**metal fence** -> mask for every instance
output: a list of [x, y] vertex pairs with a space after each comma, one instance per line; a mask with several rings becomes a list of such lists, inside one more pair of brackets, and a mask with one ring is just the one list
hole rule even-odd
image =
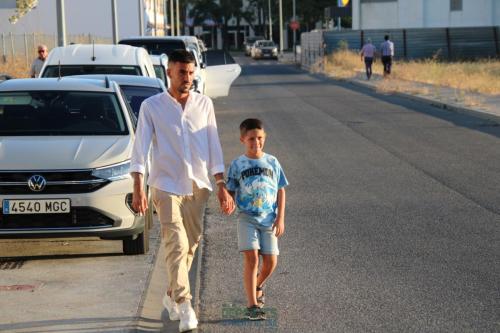
[[301, 45], [300, 60], [301, 66], [309, 70], [310, 69], [314, 70], [318, 66], [322, 66], [325, 53], [325, 46], [323, 38], [323, 31], [314, 31], [310, 32], [301, 34]]
[[[22, 34], [2, 33], [0, 36], [0, 61], [4, 63], [12, 61], [16, 59], [25, 59], [27, 67], [37, 55], [37, 46], [41, 44], [47, 45], [49, 51], [57, 45], [57, 34], [50, 35], [33, 33], [29, 34]], [[104, 38], [96, 36], [83, 34], [81, 35], [71, 35], [67, 36], [68, 43], [92, 43], [93, 40], [96, 43], [112, 43], [111, 38]]]
[[384, 41], [384, 35], [388, 34], [395, 45], [395, 57], [409, 59], [418, 59], [435, 57], [445, 60], [459, 60], [483, 58], [491, 58], [500, 57], [500, 46], [499, 42], [500, 30], [500, 26], [490, 27], [450, 28], [395, 29], [389, 30], [377, 30], [335, 31], [327, 31], [323, 32], [323, 37], [327, 54], [339, 48], [342, 43], [346, 42], [350, 49], [360, 50], [367, 38], [371, 38], [374, 45], [378, 47]]

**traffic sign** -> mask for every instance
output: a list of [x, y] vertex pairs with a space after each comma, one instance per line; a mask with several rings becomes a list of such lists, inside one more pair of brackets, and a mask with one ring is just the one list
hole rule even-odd
[[289, 25], [292, 30], [298, 30], [300, 27], [300, 25], [298, 21], [291, 21]]

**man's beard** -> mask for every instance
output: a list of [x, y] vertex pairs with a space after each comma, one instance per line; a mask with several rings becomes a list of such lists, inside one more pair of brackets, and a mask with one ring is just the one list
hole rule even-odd
[[184, 93], [189, 92], [190, 88], [191, 88], [191, 84], [187, 83], [188, 84], [183, 84], [179, 86], [178, 91], [180, 93]]

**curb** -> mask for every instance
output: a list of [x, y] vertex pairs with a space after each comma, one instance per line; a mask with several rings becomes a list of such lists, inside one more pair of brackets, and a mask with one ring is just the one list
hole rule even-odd
[[[472, 115], [479, 118], [496, 123], [498, 125], [500, 125], [500, 115], [494, 114], [488, 112], [466, 107], [453, 104], [422, 96], [413, 95], [408, 93], [400, 92], [390, 92], [390, 94], [395, 95], [419, 102], [431, 105], [440, 109], [467, 115]], [[353, 85], [362, 87], [367, 88], [378, 93], [376, 90], [376, 86], [369, 84], [364, 83], [358, 80], [346, 79], [338, 79], [327, 77], [334, 80], [347, 82]], [[327, 76], [323, 74], [325, 77]]]
[[[418, 96], [401, 92], [390, 92], [389, 94], [412, 100], [433, 106], [440, 109], [461, 114], [473, 116], [493, 123], [496, 125], [500, 125], [500, 114], [495, 114], [488, 112], [449, 103], [422, 96]], [[376, 86], [362, 82], [358, 80], [338, 78], [330, 77], [323, 73], [312, 73], [300, 67], [303, 71], [309, 72], [310, 75], [319, 77], [325, 80], [329, 80], [335, 82], [343, 82], [368, 89], [378, 94], [382, 94], [376, 91]]]
[[200, 296], [201, 285], [200, 287], [201, 277], [201, 269], [203, 261], [203, 253], [205, 233], [205, 227], [207, 220], [207, 212], [208, 208], [205, 208], [204, 216], [203, 219], [203, 223], [202, 236], [199, 243], [196, 253], [196, 269], [194, 279], [194, 289], [192, 294], [194, 301], [193, 308], [198, 318], [199, 323], [200, 321], [200, 307], [201, 303]]

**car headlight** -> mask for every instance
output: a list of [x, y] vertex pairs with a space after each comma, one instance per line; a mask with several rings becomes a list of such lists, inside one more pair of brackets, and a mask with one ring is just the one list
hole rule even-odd
[[130, 178], [130, 161], [126, 161], [117, 164], [101, 168], [98, 168], [92, 171], [92, 176], [113, 181], [119, 180], [126, 179]]
[[277, 53], [278, 49], [277, 51], [277, 48], [273, 48], [272, 51], [272, 53]]

